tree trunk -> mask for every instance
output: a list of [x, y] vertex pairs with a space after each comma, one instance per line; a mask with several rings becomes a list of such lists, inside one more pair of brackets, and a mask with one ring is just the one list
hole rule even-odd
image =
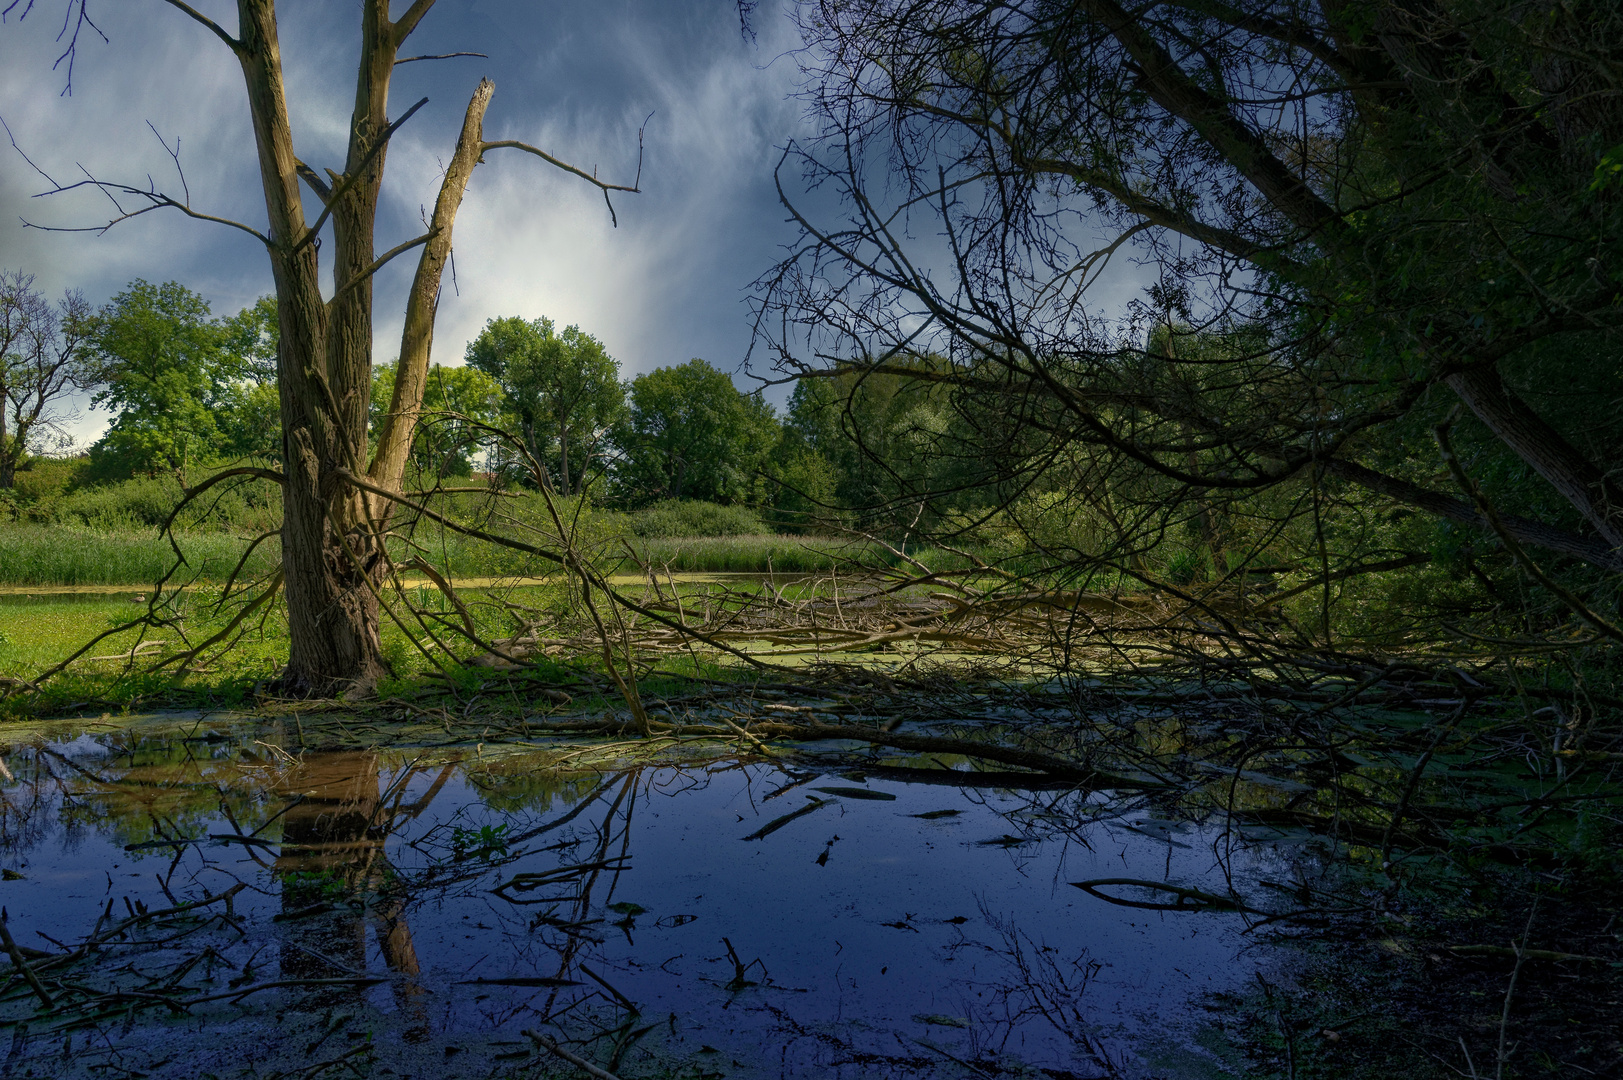
[[1529, 465], [1577, 509], [1613, 550], [1623, 549], [1623, 490], [1583, 455], [1520, 398], [1508, 391], [1496, 369], [1482, 365], [1446, 377], [1447, 384], [1494, 435]]
[[560, 463], [560, 471], [562, 483], [562, 494], [567, 498], [571, 493], [571, 476], [568, 453], [568, 428], [560, 415], [559, 423]]
[[[1429, 490], [1401, 479], [1377, 472], [1351, 461], [1337, 458], [1320, 462], [1323, 470], [1360, 486], [1439, 517], [1487, 530], [1492, 527], [1474, 504]], [[1575, 558], [1610, 572], [1623, 572], [1623, 554], [1602, 541], [1574, 534], [1541, 522], [1503, 513], [1498, 515], [1502, 527], [1521, 544], [1533, 546]]]
[[[493, 82], [482, 79], [467, 107], [463, 129], [442, 183], [430, 229], [430, 237], [421, 256], [409, 298], [392, 401], [369, 474], [373, 481], [381, 486], [398, 489], [408, 460], [430, 366], [430, 356], [441, 276], [451, 250], [454, 219], [483, 148], [481, 123], [495, 89]], [[386, 516], [389, 507], [379, 504], [373, 512]]]
[[4, 384], [0, 384], [0, 490], [9, 490], [14, 486], [15, 466], [15, 455], [13, 454], [5, 410], [8, 400]]
[[[481, 147], [479, 132], [492, 85], [484, 81], [474, 95], [453, 165], [446, 174], [409, 303], [400, 374], [379, 461], [366, 468], [367, 412], [371, 381], [373, 232], [384, 163], [389, 82], [397, 50], [427, 5], [415, 4], [399, 25], [389, 22], [387, 0], [364, 0], [362, 16], [362, 45], [345, 173], [327, 186], [294, 156], [272, 0], [238, 0], [240, 37], [235, 46], [244, 72], [266, 200], [281, 340], [278, 362], [284, 461], [282, 552], [290, 635], [289, 659], [277, 689], [290, 696], [365, 695], [388, 670], [380, 644], [377, 586], [388, 563], [381, 543], [390, 504], [363, 497], [347, 478], [370, 474], [386, 488], [398, 489], [421, 405], [440, 269], [449, 251], [451, 224]], [[316, 241], [304, 220], [299, 189], [301, 173], [332, 212], [335, 296], [329, 303], [321, 295]]]

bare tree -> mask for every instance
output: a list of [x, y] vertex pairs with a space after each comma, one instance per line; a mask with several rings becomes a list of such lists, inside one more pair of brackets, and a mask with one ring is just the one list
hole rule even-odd
[[[243, 72], [266, 208], [264, 228], [194, 210], [188, 194], [180, 197], [146, 186], [91, 179], [53, 188], [56, 193], [89, 186], [136, 205], [100, 228], [155, 210], [167, 209], [235, 227], [260, 242], [269, 257], [276, 290], [280, 340], [278, 363], [284, 472], [258, 471], [282, 484], [284, 515], [281, 538], [291, 646], [279, 690], [292, 697], [366, 693], [387, 670], [380, 650], [378, 585], [389, 562], [383, 542], [394, 501], [378, 492], [399, 493], [421, 410], [442, 273], [452, 249], [453, 226], [473, 169], [490, 149], [509, 148], [528, 152], [608, 192], [637, 190], [637, 184], [615, 186], [520, 141], [485, 141], [482, 127], [495, 87], [487, 78], [475, 88], [425, 232], [378, 253], [375, 220], [390, 138], [424, 102], [389, 120], [389, 94], [393, 69], [400, 63], [441, 57], [399, 55], [435, 1], [415, 0], [395, 19], [388, 0], [364, 0], [360, 5], [359, 55], [346, 158], [341, 169], [322, 172], [299, 159], [294, 149], [274, 0], [238, 0], [234, 33], [182, 0], [163, 1], [195, 22], [237, 58]], [[409, 295], [392, 402], [369, 461], [367, 423], [372, 361], [373, 275], [393, 258], [421, 248]], [[320, 253], [331, 253], [334, 292], [324, 297], [320, 285]], [[313, 222], [306, 220], [300, 188], [301, 181], [324, 206]], [[330, 225], [330, 240], [324, 247], [318, 240]]]
[[91, 385], [93, 377], [81, 351], [91, 316], [90, 306], [79, 292], [69, 292], [53, 307], [43, 295], [33, 289], [33, 277], [19, 270], [0, 272], [0, 490], [14, 487], [16, 470], [48, 435], [64, 436], [63, 425], [77, 418], [69, 397]]

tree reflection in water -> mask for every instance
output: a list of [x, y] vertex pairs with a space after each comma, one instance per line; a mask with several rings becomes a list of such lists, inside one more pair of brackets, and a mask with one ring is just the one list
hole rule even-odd
[[[1126, 1045], [1109, 1022], [1148, 988], [1189, 981], [1226, 986], [1245, 974], [1214, 924], [1234, 918], [1208, 914], [1198, 926], [1162, 918], [1149, 938], [1135, 909], [1109, 911], [1065, 882], [1103, 874], [1156, 877], [1207, 890], [1223, 887], [1194, 825], [1182, 843], [1115, 820], [1152, 809], [1071, 789], [1012, 791], [1009, 779], [901, 770], [894, 781], [872, 760], [855, 771], [841, 759], [764, 762], [730, 755], [635, 764], [619, 749], [583, 762], [580, 747], [441, 747], [430, 750], [289, 751], [249, 726], [219, 734], [189, 727], [177, 735], [133, 734], [91, 746], [43, 745], [7, 753], [19, 780], [0, 789], [0, 853], [29, 876], [5, 895], [19, 938], [44, 933], [71, 944], [117, 920], [110, 904], [128, 898], [125, 915], [233, 892], [235, 900], [110, 940], [74, 970], [48, 969], [48, 991], [109, 1034], [106, 1054], [127, 1053], [106, 1010], [139, 1001], [143, 1060], [167, 1060], [157, 1041], [176, 995], [211, 1002], [190, 1012], [211, 1034], [173, 1047], [189, 1062], [230, 1033], [245, 1040], [237, 1066], [295, 1076], [311, 1055], [363, 1054], [399, 1072], [442, 1050], [465, 1074], [476, 1058], [495, 1071], [534, 1049], [517, 1038], [531, 1029], [623, 1076], [665, 1066], [710, 1066], [712, 1053], [752, 1059], [773, 1046], [773, 1075], [827, 1076], [861, 1065], [895, 1076], [934, 1076], [948, 1058], [1122, 1074]], [[31, 1021], [29, 998], [18, 998], [0, 1020]], [[61, 1053], [60, 1043], [26, 1050], [30, 1062]]]
[[[410, 765], [384, 787], [379, 755], [373, 752], [311, 753], [282, 777], [277, 793], [295, 800], [282, 816], [282, 845], [273, 867], [281, 891], [282, 919], [297, 919], [335, 910], [323, 920], [320, 952], [289, 934], [281, 940], [280, 967], [285, 978], [316, 978], [367, 971], [366, 927], [370, 922], [385, 966], [402, 978], [391, 980], [398, 1008], [411, 1019], [406, 1032], [408, 1039], [427, 1036], [426, 990], [418, 980], [420, 967], [405, 913], [408, 897], [385, 851], [385, 843], [397, 824], [413, 819], [427, 809], [457, 769], [456, 762], [445, 763], [428, 791], [409, 804], [403, 802], [411, 782], [423, 769]], [[338, 996], [365, 993], [352, 989], [332, 992]]]

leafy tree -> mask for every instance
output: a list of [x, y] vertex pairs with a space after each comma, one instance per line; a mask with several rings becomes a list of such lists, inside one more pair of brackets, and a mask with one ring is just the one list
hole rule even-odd
[[17, 472], [50, 433], [63, 438], [62, 425], [73, 416], [66, 403], [70, 394], [90, 387], [93, 377], [82, 348], [90, 322], [90, 308], [80, 293], [68, 292], [54, 307], [32, 287], [33, 277], [20, 271], [0, 271], [0, 490], [12, 489]]
[[618, 483], [629, 501], [640, 503], [660, 498], [700, 499], [724, 504], [756, 501], [764, 490], [762, 468], [779, 438], [779, 427], [771, 406], [758, 395], [745, 395], [735, 388], [730, 377], [697, 357], [682, 365], [658, 369], [635, 378], [630, 385], [630, 414], [620, 437], [622, 459], [616, 470]]
[[[1623, 186], [1623, 96], [1614, 79], [1623, 18], [1616, 4], [1582, 1], [1528, 16], [1511, 4], [1179, 0], [1127, 8], [1112, 0], [983, 4], [959, 0], [823, 0], [800, 9], [811, 95], [825, 132], [797, 158], [809, 182], [840, 188], [853, 215], [839, 230], [804, 219], [804, 243], [767, 280], [762, 321], [815, 339], [777, 342], [788, 369], [808, 354], [840, 356], [852, 371], [927, 380], [947, 390], [960, 415], [1008, 420], [964, 427], [989, 460], [1069, 469], [1079, 449], [1111, 476], [1160, 477], [1143, 492], [1214, 506], [1278, 487], [1303, 514], [1327, 491], [1352, 487], [1483, 535], [1489, 522], [1472, 491], [1439, 489], [1433, 426], [1450, 423], [1507, 536], [1600, 569], [1623, 567], [1623, 498], [1616, 447], [1623, 445]], [[1097, 317], [1088, 290], [1112, 257], [1132, 251], [1158, 275], [1123, 327]], [[1169, 323], [1245, 346], [1194, 356], [1149, 350], [1149, 330]], [[938, 274], [894, 221], [931, 212], [952, 256]], [[948, 367], [920, 373], [904, 358], [924, 347], [947, 359]], [[893, 164], [882, 190], [868, 162]], [[1016, 430], [1025, 453], [1002, 453]]]
[[281, 460], [281, 427], [279, 394], [275, 383], [279, 332], [275, 298], [268, 295], [242, 311], [220, 321], [222, 382], [218, 423], [223, 436], [223, 453], [227, 458], [259, 457]]
[[[490, 441], [479, 425], [495, 426], [501, 420], [502, 392], [500, 385], [483, 371], [469, 367], [447, 367], [436, 364], [430, 369], [423, 397], [423, 415], [413, 447], [412, 464], [419, 477], [427, 482], [437, 477], [468, 476], [473, 471], [474, 455]], [[381, 365], [374, 370], [372, 397], [372, 431], [381, 431], [394, 392], [395, 364]]]
[[623, 417], [625, 392], [618, 381], [618, 365], [599, 340], [572, 324], [558, 334], [551, 319], [543, 318], [527, 322], [515, 316], [491, 320], [466, 350], [466, 364], [498, 380], [530, 455], [550, 473], [556, 469], [557, 489], [566, 496], [583, 489], [593, 457], [601, 457], [606, 435]]
[[[815, 503], [853, 510], [860, 525], [901, 537], [924, 525], [929, 528], [947, 516], [958, 517], [995, 498], [990, 489], [1005, 472], [1006, 457], [989, 458], [975, 442], [976, 428], [986, 435], [990, 420], [973, 396], [956, 399], [930, 375], [946, 367], [940, 357], [922, 356], [898, 361], [898, 367], [911, 372], [862, 372], [854, 367], [832, 375], [798, 381], [784, 419], [784, 435], [775, 457], [783, 492], [779, 500], [804, 501], [820, 486], [828, 495]], [[798, 474], [809, 487], [800, 489], [790, 477]]]
[[93, 399], [95, 405], [117, 412], [112, 424], [90, 452], [97, 471], [104, 474], [173, 471], [185, 485], [188, 466], [210, 462], [226, 441], [215, 419], [225, 396], [226, 366], [222, 358], [222, 336], [204, 299], [174, 281], [156, 285], [138, 279], [100, 310], [89, 341], [101, 389]]

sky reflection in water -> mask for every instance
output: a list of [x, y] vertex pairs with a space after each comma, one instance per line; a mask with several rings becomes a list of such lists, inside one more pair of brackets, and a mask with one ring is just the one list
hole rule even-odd
[[[189, 738], [131, 731], [13, 749], [0, 822], [0, 863], [23, 876], [0, 886], [18, 944], [78, 943], [103, 916], [170, 906], [243, 884], [223, 917], [174, 942], [111, 946], [68, 980], [104, 990], [160, 975], [211, 949], [174, 984], [210, 994], [273, 980], [380, 978], [376, 984], [290, 987], [181, 1010], [148, 1007], [55, 1035], [69, 1014], [38, 1015], [16, 980], [1, 1017], [27, 1020], [27, 1036], [13, 1036], [3, 1074], [287, 1075], [348, 1053], [363, 1075], [533, 1075], [538, 1052], [522, 1030], [541, 1031], [603, 1064], [619, 1044], [621, 1076], [968, 1076], [971, 1068], [1039, 1067], [1053, 1076], [1213, 1075], [1216, 1064], [1194, 1045], [1200, 994], [1244, 984], [1266, 961], [1235, 914], [1157, 912], [1110, 906], [1067, 884], [1084, 878], [1144, 878], [1225, 892], [1216, 833], [1154, 822], [1151, 812], [1074, 792], [966, 789], [865, 775], [855, 763], [709, 761], [565, 772], [564, 751], [492, 747], [289, 755], [260, 727], [224, 726]], [[1254, 876], [1258, 855], [1231, 857], [1231, 871]]]

